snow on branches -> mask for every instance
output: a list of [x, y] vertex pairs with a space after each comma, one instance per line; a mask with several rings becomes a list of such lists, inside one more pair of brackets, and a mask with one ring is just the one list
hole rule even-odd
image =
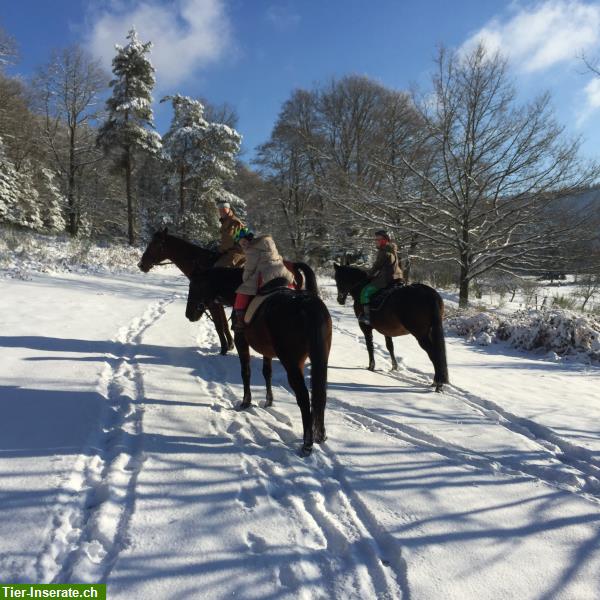
[[163, 138], [163, 155], [166, 161], [172, 187], [177, 189], [179, 204], [179, 219], [194, 223], [193, 229], [197, 230], [207, 226], [206, 220], [201, 214], [192, 219], [192, 213], [198, 213], [203, 207], [197, 200], [204, 200], [205, 204], [224, 194], [223, 185], [225, 181], [235, 176], [236, 157], [240, 149], [241, 135], [226, 124], [211, 122], [205, 118], [205, 108], [201, 101], [177, 94], [163, 98], [162, 102], [170, 100], [174, 111], [170, 128]]

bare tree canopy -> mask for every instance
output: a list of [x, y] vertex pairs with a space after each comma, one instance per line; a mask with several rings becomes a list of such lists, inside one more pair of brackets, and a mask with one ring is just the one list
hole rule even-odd
[[34, 84], [36, 88], [44, 117], [43, 133], [57, 171], [63, 181], [68, 203], [68, 228], [71, 235], [77, 235], [81, 218], [80, 200], [77, 196], [78, 181], [85, 167], [94, 163], [100, 156], [95, 144], [96, 133], [92, 127], [100, 113], [99, 94], [107, 85], [108, 77], [101, 68], [99, 61], [95, 60], [80, 46], [75, 45], [61, 50], [55, 50], [49, 63], [39, 71]]
[[7, 65], [15, 62], [18, 56], [17, 45], [14, 39], [0, 27], [0, 70]]

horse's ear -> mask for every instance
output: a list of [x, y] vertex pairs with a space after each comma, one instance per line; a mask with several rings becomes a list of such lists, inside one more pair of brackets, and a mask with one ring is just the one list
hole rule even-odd
[[335, 270], [337, 271], [339, 269], [340, 265], [334, 262], [334, 264], [333, 265]]

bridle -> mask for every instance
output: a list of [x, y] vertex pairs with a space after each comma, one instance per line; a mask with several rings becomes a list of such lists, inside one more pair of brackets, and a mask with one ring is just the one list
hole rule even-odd
[[[165, 265], [174, 264], [173, 261], [168, 260], [164, 260], [159, 262], [155, 262], [154, 258], [150, 256], [150, 263], [149, 269], [150, 269], [156, 266], [161, 266]], [[159, 253], [163, 253], [165, 246], [165, 240], [157, 241]], [[139, 263], [141, 266], [143, 256]]]
[[[354, 299], [354, 292], [360, 288], [364, 287], [368, 282], [368, 280], [364, 282], [358, 282], [348, 287], [344, 292], [338, 291], [337, 299], [339, 304], [344, 305], [347, 299], [348, 295], [352, 296]], [[339, 284], [336, 280], [336, 286]]]

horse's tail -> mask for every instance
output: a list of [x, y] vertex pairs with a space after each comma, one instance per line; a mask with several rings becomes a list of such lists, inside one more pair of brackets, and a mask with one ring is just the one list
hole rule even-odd
[[443, 300], [436, 291], [433, 298], [432, 317], [432, 321], [430, 334], [433, 347], [433, 354], [435, 362], [434, 366], [436, 373], [435, 382], [437, 386], [441, 387], [441, 384], [449, 383], [448, 371], [446, 354], [445, 339], [442, 320], [443, 318]]
[[309, 351], [309, 357], [311, 364], [311, 403], [313, 418], [313, 432], [317, 442], [324, 441], [325, 435], [324, 417], [327, 394], [327, 379], [328, 361], [331, 344], [332, 325], [330, 314], [323, 302], [317, 298], [312, 298], [304, 312], [305, 324], [305, 329], [308, 333]]
[[304, 280], [304, 286], [307, 291], [315, 295], [319, 294], [318, 286], [315, 274], [313, 270], [308, 264], [301, 262], [295, 262], [294, 264], [295, 270], [301, 274]]

